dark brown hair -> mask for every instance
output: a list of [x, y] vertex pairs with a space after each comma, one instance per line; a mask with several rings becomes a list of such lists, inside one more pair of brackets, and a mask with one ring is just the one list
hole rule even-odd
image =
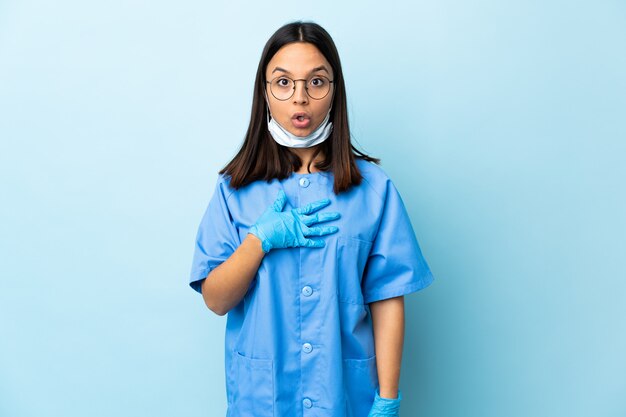
[[[281, 47], [294, 42], [304, 42], [313, 44], [324, 56], [331, 66], [334, 74], [334, 96], [330, 119], [333, 124], [333, 130], [329, 138], [317, 146], [311, 161], [323, 150], [325, 159], [314, 166], [321, 171], [331, 171], [335, 177], [333, 191], [337, 194], [347, 190], [350, 186], [361, 184], [362, 177], [354, 158], [361, 158], [379, 164], [381, 159], [368, 156], [354, 147], [351, 142], [346, 100], [345, 84], [339, 56], [334, 42], [326, 30], [316, 23], [310, 22], [295, 21], [282, 26], [270, 37], [263, 50], [256, 74], [253, 97], [251, 117], [243, 145], [236, 155], [219, 173], [230, 176], [230, 186], [237, 189], [257, 180], [285, 179], [292, 173], [299, 170], [302, 164], [300, 158], [287, 147], [280, 145], [270, 137], [266, 120], [267, 104], [264, 98], [264, 93], [266, 86], [265, 73], [268, 63]], [[310, 172], [310, 163], [306, 170]]]

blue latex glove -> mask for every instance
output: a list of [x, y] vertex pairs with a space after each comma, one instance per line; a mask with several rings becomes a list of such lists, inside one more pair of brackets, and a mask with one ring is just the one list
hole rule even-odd
[[402, 398], [401, 392], [398, 388], [398, 394], [396, 399], [391, 399], [380, 397], [379, 393], [379, 389], [376, 389], [376, 393], [374, 402], [370, 411], [367, 417], [399, 417], [399, 412], [400, 402]]
[[303, 246], [310, 247], [324, 247], [326, 243], [322, 240], [307, 239], [311, 236], [321, 236], [337, 232], [337, 226], [317, 227], [309, 227], [316, 223], [338, 219], [341, 214], [333, 212], [310, 214], [323, 208], [330, 204], [330, 199], [319, 200], [300, 208], [295, 208], [286, 212], [282, 211], [287, 200], [284, 190], [280, 190], [274, 203], [261, 215], [257, 221], [248, 231], [260, 239], [262, 243], [262, 250], [267, 253], [272, 249]]

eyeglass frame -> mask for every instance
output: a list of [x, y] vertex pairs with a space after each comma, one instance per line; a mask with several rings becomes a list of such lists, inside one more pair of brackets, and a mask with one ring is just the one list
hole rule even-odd
[[[308, 91], [308, 87], [306, 83], [309, 79], [293, 79], [287, 76], [283, 75], [279, 75], [268, 81], [266, 79], [266, 84], [270, 84], [270, 92], [274, 98], [280, 101], [286, 101], [292, 98], [295, 93], [296, 87], [296, 81], [305, 81], [305, 91], [308, 97], [315, 100], [322, 100], [327, 96], [330, 91], [330, 86], [327, 93], [323, 97], [319, 98], [315, 98], [310, 95]], [[286, 78], [293, 81], [293, 89], [292, 93], [288, 98], [284, 99], [280, 99], [275, 96], [271, 88], [271, 82], [278, 78]], [[331, 85], [332, 83], [334, 88], [334, 81], [336, 80], [331, 80], [327, 77], [322, 75], [317, 75], [310, 78], [318, 77], [322, 77], [327, 79]]]

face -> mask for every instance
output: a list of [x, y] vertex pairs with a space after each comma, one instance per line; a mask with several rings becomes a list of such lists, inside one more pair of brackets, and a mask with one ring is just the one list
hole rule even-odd
[[[330, 83], [330, 89], [327, 95], [321, 99], [314, 99], [308, 96], [305, 87], [305, 81], [295, 81], [295, 91], [289, 99], [282, 101], [275, 98], [270, 89], [270, 84], [266, 83], [265, 88], [266, 94], [269, 101], [270, 115], [284, 128], [293, 134], [302, 137], [311, 133], [319, 126], [326, 116], [331, 106], [334, 93], [334, 84]], [[330, 80], [334, 79], [332, 68], [321, 52], [312, 43], [294, 42], [286, 45], [279, 49], [267, 65], [265, 76], [267, 81], [274, 80], [280, 84], [287, 84], [286, 80], [281, 81], [280, 77], [288, 77], [293, 80], [300, 79], [307, 80], [310, 93], [323, 79], [316, 79], [315, 76], [323, 76]], [[304, 113], [302, 120], [295, 119], [296, 113]]]

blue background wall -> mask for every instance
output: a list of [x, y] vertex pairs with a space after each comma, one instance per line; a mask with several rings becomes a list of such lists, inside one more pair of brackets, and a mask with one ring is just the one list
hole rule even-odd
[[335, 39], [344, 65], [353, 133], [360, 148], [378, 157], [404, 197], [419, 241], [437, 280], [430, 288], [407, 297], [407, 329], [400, 386], [404, 394], [402, 416], [463, 417], [626, 416], [625, 198], [626, 112], [626, 7], [623, 1], [551, 1], [316, 2], [299, 5], [282, 2], [214, 4], [198, 1], [4, 1], [0, 2], [0, 416], [224, 416], [226, 408], [223, 360], [225, 317], [214, 316], [187, 283], [196, 229], [212, 192], [217, 172], [239, 148], [248, 123], [254, 74], [265, 41], [280, 25], [295, 19], [311, 19], [323, 25]]

